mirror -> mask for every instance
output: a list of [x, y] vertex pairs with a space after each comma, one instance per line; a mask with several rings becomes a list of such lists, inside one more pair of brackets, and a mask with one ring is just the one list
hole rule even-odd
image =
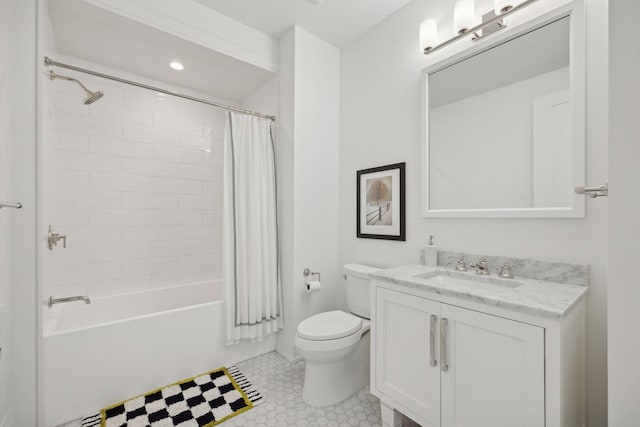
[[462, 57], [438, 64], [425, 70], [425, 164], [423, 168], [423, 178], [426, 184], [423, 216], [432, 217], [466, 216], [471, 217], [584, 217], [584, 198], [574, 194], [573, 188], [584, 184], [584, 112], [583, 57], [577, 54], [577, 38], [572, 33], [575, 22], [568, 10], [564, 15], [549, 18], [535, 25]]

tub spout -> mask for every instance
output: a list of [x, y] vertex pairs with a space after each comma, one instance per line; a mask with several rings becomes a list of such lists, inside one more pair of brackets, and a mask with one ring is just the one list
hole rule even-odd
[[84, 301], [85, 304], [90, 304], [91, 302], [90, 298], [87, 296], [77, 296], [58, 298], [53, 298], [51, 295], [48, 300], [48, 307], [50, 308], [55, 304], [71, 302], [78, 301]]

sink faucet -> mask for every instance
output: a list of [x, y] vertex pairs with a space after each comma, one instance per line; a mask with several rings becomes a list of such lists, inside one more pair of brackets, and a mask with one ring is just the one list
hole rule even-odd
[[459, 257], [449, 257], [449, 259], [457, 259], [455, 270], [460, 271], [467, 271], [467, 269], [465, 261], [463, 256]]
[[53, 298], [51, 295], [48, 300], [48, 307], [50, 308], [55, 304], [70, 302], [79, 301], [84, 301], [85, 304], [90, 304], [91, 302], [90, 298], [87, 296], [77, 296], [58, 298]]
[[510, 279], [513, 278], [512, 268], [515, 267], [523, 267], [523, 264], [517, 264], [509, 265], [508, 263], [504, 263], [504, 264], [499, 270], [499, 274], [498, 272], [499, 277], [504, 278]]
[[476, 274], [483, 275], [488, 275], [491, 273], [490, 272], [487, 265], [487, 261], [484, 259], [481, 260], [470, 264], [470, 267], [476, 269]]

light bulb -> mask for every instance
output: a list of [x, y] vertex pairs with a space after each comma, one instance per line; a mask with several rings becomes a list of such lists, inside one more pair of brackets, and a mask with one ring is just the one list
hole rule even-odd
[[436, 19], [427, 19], [421, 23], [420, 28], [420, 47], [421, 51], [430, 50], [436, 45], [437, 39], [437, 23]]
[[475, 7], [474, 0], [458, 0], [454, 6], [454, 31], [458, 33], [462, 33], [466, 32], [470, 29], [475, 26]]

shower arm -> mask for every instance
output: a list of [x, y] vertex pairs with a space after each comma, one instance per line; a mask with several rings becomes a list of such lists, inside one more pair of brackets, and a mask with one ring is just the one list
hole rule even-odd
[[76, 82], [80, 87], [84, 89], [84, 91], [88, 93], [93, 93], [89, 89], [78, 80], [77, 79], [58, 74], [53, 71], [49, 71], [49, 76], [51, 80], [60, 79], [68, 81]]

